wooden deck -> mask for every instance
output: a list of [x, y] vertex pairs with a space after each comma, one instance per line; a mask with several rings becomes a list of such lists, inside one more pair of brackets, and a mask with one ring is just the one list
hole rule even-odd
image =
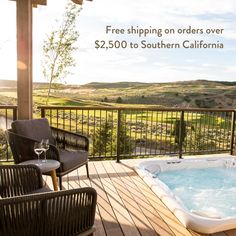
[[[186, 229], [177, 219], [165, 206], [161, 201], [143, 181], [132, 168], [133, 165], [136, 160], [125, 160], [120, 163], [116, 163], [115, 161], [104, 161], [90, 162], [89, 164], [90, 180], [86, 176], [85, 167], [82, 167], [72, 173], [63, 179], [63, 187], [66, 189], [76, 188], [88, 186], [95, 188], [98, 194], [98, 198], [96, 214], [96, 229], [95, 236], [119, 236], [123, 235], [128, 236], [155, 236], [159, 235], [164, 236], [195, 236], [206, 235], [197, 233]], [[214, 236], [236, 236], [236, 230], [232, 230], [230, 231], [214, 234]], [[47, 176], [47, 183], [52, 189], [51, 179]]]

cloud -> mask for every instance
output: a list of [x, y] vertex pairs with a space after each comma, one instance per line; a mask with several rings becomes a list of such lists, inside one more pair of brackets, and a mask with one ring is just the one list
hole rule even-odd
[[[226, 66], [224, 71], [227, 73], [236, 73], [236, 66], [234, 65], [230, 65], [232, 66]], [[236, 77], [236, 76], [235, 75], [235, 77]], [[236, 78], [235, 79], [236, 81]]]
[[[116, 20], [116, 22], [123, 22], [130, 21], [139, 22], [141, 18], [143, 20], [147, 19], [147, 21], [150, 25], [150, 19], [158, 17], [161, 15], [165, 16], [164, 21], [168, 19], [168, 14], [176, 14], [180, 15], [191, 16], [204, 14], [227, 14], [231, 13], [234, 14], [236, 10], [235, 0], [225, 0], [223, 4], [222, 1], [208, 0], [195, 1], [193, 0], [178, 0], [177, 2], [173, 2], [173, 0], [167, 0], [163, 1], [157, 0], [150, 0], [147, 2], [146, 0], [132, 1], [121, 0], [117, 1], [103, 0], [95, 1], [91, 4], [85, 2], [84, 6], [89, 10], [85, 13], [89, 16], [105, 17], [111, 20]], [[161, 21], [164, 19], [160, 18], [159, 20]], [[93, 9], [92, 12], [89, 8]]]
[[217, 65], [215, 64], [207, 63], [203, 63], [202, 66], [205, 67], [215, 67]]

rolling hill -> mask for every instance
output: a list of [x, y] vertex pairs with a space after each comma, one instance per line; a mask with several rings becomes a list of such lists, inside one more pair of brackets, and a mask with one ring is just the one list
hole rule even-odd
[[[64, 98], [71, 101], [75, 104], [79, 105], [83, 104], [109, 105], [109, 106], [125, 104], [138, 105], [136, 104], [151, 105], [158, 105], [168, 107], [188, 107], [211, 108], [236, 108], [236, 82], [231, 82], [219, 81], [221, 82], [202, 80], [195, 81], [190, 81], [167, 83], [146, 83], [130, 82], [108, 83], [98, 83], [96, 82], [83, 85], [66, 85], [58, 84], [51, 95], [55, 98]], [[6, 104], [7, 98], [11, 99], [11, 104], [13, 98], [16, 98], [16, 81], [6, 81], [0, 80], [0, 102]], [[34, 96], [45, 96], [47, 91], [47, 83], [34, 83]]]

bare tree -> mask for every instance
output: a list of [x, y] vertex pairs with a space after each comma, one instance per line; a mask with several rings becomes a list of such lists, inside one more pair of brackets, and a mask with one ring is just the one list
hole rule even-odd
[[81, 10], [81, 7], [73, 3], [68, 2], [64, 16], [61, 24], [57, 30], [53, 30], [44, 42], [43, 49], [43, 53], [44, 57], [42, 62], [43, 72], [44, 77], [49, 83], [48, 91], [47, 95], [46, 104], [48, 104], [49, 99], [52, 87], [52, 84], [63, 80], [70, 73], [69, 68], [76, 66], [73, 54], [78, 48], [75, 44], [79, 36], [79, 32], [76, 29], [76, 22], [78, 17]]

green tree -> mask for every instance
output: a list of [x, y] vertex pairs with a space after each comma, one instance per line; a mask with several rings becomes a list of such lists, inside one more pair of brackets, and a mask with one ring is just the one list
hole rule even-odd
[[[111, 116], [110, 116], [104, 121], [106, 122], [102, 122], [101, 126], [96, 129], [93, 136], [93, 155], [109, 155], [114, 154], [116, 153], [117, 145], [117, 129], [114, 128], [113, 121]], [[121, 123], [119, 136], [120, 148], [120, 154], [128, 154], [132, 152], [133, 148], [133, 144], [128, 135], [126, 129], [124, 118], [122, 116], [121, 120]]]
[[118, 97], [116, 101], [116, 103], [122, 103], [123, 101], [121, 97]]
[[80, 11], [81, 11], [81, 7], [69, 1], [61, 24], [58, 29], [52, 31], [45, 41], [44, 39], [43, 52], [44, 56], [42, 61], [43, 73], [44, 77], [49, 83], [48, 91], [47, 95], [46, 104], [48, 104], [48, 102], [52, 87], [52, 84], [63, 80], [70, 73], [68, 69], [75, 66], [75, 60], [72, 54], [79, 48], [75, 46], [75, 44], [79, 36], [79, 32], [76, 29], [76, 21]]
[[132, 153], [133, 147], [133, 143], [130, 136], [128, 135], [125, 123], [125, 120], [123, 116], [121, 118], [120, 135], [120, 154], [128, 154]]
[[108, 98], [106, 97], [105, 96], [103, 100], [102, 98], [102, 102], [108, 102]]
[[93, 138], [93, 155], [106, 155], [106, 153], [111, 153], [112, 149], [115, 153], [115, 146], [112, 146], [113, 139], [112, 134], [113, 124], [112, 119], [110, 116], [105, 120], [106, 121], [101, 123], [101, 126], [96, 129]]
[[[185, 139], [187, 135], [187, 130], [186, 121], [183, 121], [182, 128], [180, 127], [181, 124], [180, 120], [178, 119], [177, 118], [174, 124], [173, 132], [172, 133], [175, 137], [175, 144], [178, 145], [180, 144], [180, 140], [182, 143], [183, 144]], [[181, 140], [180, 138], [180, 128], [181, 128]]]

